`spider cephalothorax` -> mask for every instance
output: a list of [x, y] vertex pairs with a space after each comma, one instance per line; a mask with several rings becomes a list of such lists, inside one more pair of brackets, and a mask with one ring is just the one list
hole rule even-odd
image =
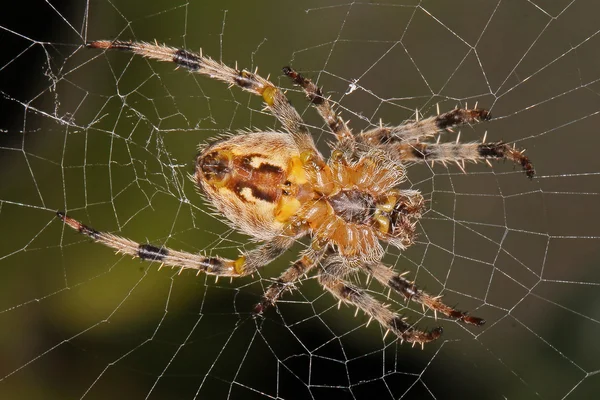
[[236, 277], [249, 275], [279, 256], [300, 237], [309, 236], [313, 243], [266, 291], [254, 311], [259, 314], [275, 302], [301, 276], [317, 266], [318, 281], [339, 300], [356, 306], [404, 341], [422, 345], [441, 336], [441, 327], [427, 332], [417, 330], [399, 315], [347, 280], [349, 273], [361, 270], [399, 294], [445, 316], [473, 325], [482, 325], [484, 320], [454, 309], [419, 289], [415, 284], [381, 263], [384, 252], [380, 241], [404, 249], [413, 243], [416, 225], [424, 209], [424, 199], [418, 191], [399, 187], [405, 179], [405, 164], [420, 162], [454, 162], [464, 171], [464, 161], [507, 159], [519, 164], [531, 179], [534, 175], [533, 166], [523, 152], [502, 142], [488, 143], [432, 143], [424, 141], [458, 125], [490, 119], [489, 111], [481, 109], [457, 109], [429, 118], [407, 122], [395, 127], [379, 126], [355, 136], [332, 108], [320, 88], [288, 66], [283, 69], [284, 74], [301, 87], [335, 136], [331, 157], [327, 161], [317, 150], [305, 124], [282, 92], [269, 81], [252, 72], [234, 69], [203, 55], [156, 44], [115, 41], [96, 41], [87, 45], [92, 48], [124, 50], [162, 61], [166, 61], [239, 87], [262, 97], [267, 107], [283, 126], [284, 131], [242, 132], [200, 148], [192, 178], [212, 205], [237, 229], [264, 243], [232, 260], [189, 253], [135, 242], [115, 235], [96, 231], [59, 212], [59, 216], [66, 224], [93, 239], [121, 252], [167, 265], [214, 275]]

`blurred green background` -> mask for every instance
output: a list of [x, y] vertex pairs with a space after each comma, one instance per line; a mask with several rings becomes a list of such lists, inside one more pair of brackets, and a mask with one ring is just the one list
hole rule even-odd
[[[600, 333], [599, 210], [600, 162], [596, 153], [599, 144], [600, 11], [593, 1], [558, 1], [543, 5], [521, 1], [292, 2], [98, 1], [55, 4], [26, 0], [0, 17], [0, 113], [0, 397], [9, 399], [62, 398], [430, 398], [527, 399], [592, 398], [600, 391], [597, 337]], [[437, 321], [414, 305], [403, 311], [422, 327], [444, 326], [444, 337], [421, 351], [397, 344], [364, 316], [344, 307], [338, 312], [335, 301], [310, 278], [259, 322], [249, 314], [267, 284], [293, 259], [303, 244], [256, 275], [232, 282], [164, 269], [119, 255], [64, 228], [54, 215], [59, 209], [97, 229], [174, 248], [231, 257], [254, 244], [225, 225], [206, 208], [186, 175], [192, 171], [197, 144], [238, 129], [277, 129], [275, 120], [263, 112], [260, 100], [223, 84], [120, 52], [106, 53], [82, 48], [85, 40], [116, 39], [161, 42], [202, 52], [232, 65], [258, 70], [284, 88], [313, 131], [320, 147], [327, 153], [328, 134], [299, 91], [280, 76], [281, 67], [290, 64], [321, 84], [358, 131], [383, 121], [394, 124], [413, 117], [417, 107], [424, 116], [468, 102], [492, 109], [494, 121], [462, 129], [461, 141], [479, 140], [487, 130], [489, 141], [516, 142], [533, 159], [539, 176], [531, 182], [509, 164], [469, 165], [465, 176], [455, 167], [409, 166], [406, 186], [422, 190], [431, 207], [421, 222], [418, 243], [402, 254], [390, 248], [385, 260], [400, 271], [409, 269], [420, 285], [488, 321], [483, 329], [466, 328], [450, 321]], [[384, 289], [371, 282], [368, 290], [385, 300]], [[405, 303], [391, 296], [392, 307], [402, 309]]]

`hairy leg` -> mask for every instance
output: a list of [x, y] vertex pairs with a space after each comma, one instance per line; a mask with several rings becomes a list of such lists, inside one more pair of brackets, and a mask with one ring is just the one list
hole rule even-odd
[[319, 274], [319, 282], [338, 299], [341, 301], [355, 306], [380, 323], [383, 328], [394, 333], [402, 341], [406, 341], [410, 343], [423, 345], [440, 337], [442, 333], [442, 327], [436, 328], [428, 332], [415, 329], [412, 325], [408, 324], [404, 318], [394, 312], [358, 287], [343, 279], [343, 276], [347, 274], [347, 267], [341, 257], [333, 256], [326, 259], [323, 263], [323, 269]]
[[527, 156], [520, 150], [503, 142], [477, 143], [456, 143], [394, 143], [389, 146], [391, 152], [398, 157], [404, 162], [427, 162], [456, 163], [464, 173], [464, 161], [476, 162], [484, 159], [489, 164], [489, 159], [505, 160], [509, 160], [516, 164], [521, 166], [528, 178], [532, 179], [535, 175], [535, 171], [533, 165]]
[[244, 70], [233, 68], [204, 55], [156, 43], [121, 41], [111, 41], [103, 40], [88, 43], [87, 47], [99, 49], [116, 49], [131, 52], [152, 59], [174, 63], [178, 66], [189, 70], [232, 85], [262, 97], [267, 107], [276, 118], [281, 122], [284, 127], [294, 138], [301, 151], [314, 150], [314, 143], [305, 125], [297, 111], [293, 108], [284, 94], [269, 81], [254, 73]]
[[354, 137], [344, 121], [337, 114], [331, 107], [328, 99], [322, 96], [322, 89], [316, 86], [311, 80], [306, 78], [294, 70], [290, 67], [284, 67], [283, 72], [295, 83], [303, 88], [309, 100], [315, 107], [322, 118], [328, 125], [332, 132], [340, 142], [345, 141], [354, 142]]
[[376, 146], [402, 142], [400, 143], [414, 142], [433, 137], [438, 134], [457, 126], [491, 119], [491, 115], [487, 110], [474, 108], [476, 109], [455, 109], [446, 113], [431, 117], [414, 121], [408, 121], [398, 126], [392, 127], [381, 126], [377, 128], [364, 132], [359, 135], [360, 139], [364, 142]]
[[133, 257], [138, 257], [142, 260], [160, 263], [167, 266], [180, 268], [181, 270], [188, 269], [197, 270], [198, 274], [204, 272], [210, 275], [236, 277], [252, 274], [257, 269], [267, 264], [278, 257], [294, 243], [293, 239], [283, 237], [264, 244], [242, 255], [237, 260], [231, 260], [218, 257], [208, 257], [203, 255], [179, 251], [163, 247], [158, 247], [148, 244], [143, 244], [109, 233], [101, 232], [89, 227], [74, 219], [67, 216], [61, 212], [56, 214], [66, 225], [91, 238], [95, 241], [114, 249], [118, 253], [128, 254]]
[[260, 315], [269, 307], [275, 304], [278, 299], [288, 290], [293, 290], [293, 284], [303, 275], [307, 273], [315, 267], [324, 254], [324, 251], [316, 251], [309, 248], [309, 249], [303, 252], [300, 258], [281, 274], [275, 282], [271, 284], [265, 292], [260, 302], [255, 306], [254, 313]]
[[530, 179], [536, 174], [533, 165], [527, 156], [523, 155], [523, 151], [502, 142], [483, 143], [459, 143], [458, 139], [452, 143], [439, 143], [439, 135], [437, 143], [429, 143], [421, 141], [435, 136], [446, 130], [450, 130], [457, 126], [491, 119], [491, 114], [485, 109], [457, 109], [448, 112], [416, 121], [411, 121], [395, 127], [388, 127], [382, 126], [362, 133], [358, 136], [361, 141], [384, 149], [403, 162], [434, 162], [438, 161], [444, 164], [449, 162], [456, 163], [464, 172], [464, 161], [476, 162], [484, 159], [489, 165], [489, 159], [506, 159], [520, 165]]
[[437, 311], [450, 318], [456, 319], [465, 323], [480, 326], [485, 324], [485, 320], [477, 317], [470, 316], [466, 313], [455, 309], [447, 305], [440, 301], [440, 297], [434, 297], [418, 288], [414, 283], [406, 279], [402, 274], [398, 274], [390, 268], [382, 264], [365, 264], [366, 270], [373, 275], [373, 277], [383, 285], [389, 287], [409, 300], [417, 302], [434, 311], [437, 318]]

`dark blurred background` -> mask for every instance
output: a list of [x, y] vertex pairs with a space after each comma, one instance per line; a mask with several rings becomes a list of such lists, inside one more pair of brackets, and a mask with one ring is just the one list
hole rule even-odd
[[[0, 14], [0, 397], [9, 399], [58, 398], [378, 398], [589, 399], [600, 393], [598, 337], [600, 330], [599, 214], [600, 178], [599, 144], [600, 11], [594, 1], [555, 1], [548, 5], [522, 1], [305, 2], [96, 1], [51, 3], [27, 0]], [[467, 175], [454, 166], [409, 166], [406, 187], [422, 190], [430, 206], [420, 225], [418, 243], [402, 253], [390, 248], [385, 261], [400, 271], [408, 270], [421, 286], [489, 322], [481, 329], [461, 326], [405, 304], [372, 282], [368, 290], [424, 327], [444, 326], [444, 337], [421, 351], [395, 342], [374, 323], [365, 328], [368, 318], [345, 307], [338, 311], [336, 302], [310, 278], [258, 322], [249, 313], [271, 279], [293, 260], [304, 243], [254, 276], [232, 282], [164, 269], [124, 257], [63, 227], [54, 214], [59, 209], [97, 229], [174, 248], [231, 257], [254, 245], [210, 214], [186, 176], [192, 169], [197, 144], [239, 129], [269, 129], [277, 126], [256, 98], [203, 77], [119, 52], [105, 54], [82, 47], [86, 40], [117, 39], [161, 42], [198, 51], [261, 73], [288, 90], [288, 96], [305, 118], [325, 153], [328, 133], [302, 96], [279, 72], [288, 63], [323, 85], [356, 131], [378, 124], [380, 118], [392, 125], [413, 117], [417, 108], [424, 117], [466, 103], [492, 109], [494, 121], [462, 129], [461, 141], [480, 140], [486, 130], [488, 141], [505, 140], [525, 149], [536, 165], [537, 177], [530, 181], [509, 163], [467, 166]], [[442, 140], [455, 140], [450, 132]]]

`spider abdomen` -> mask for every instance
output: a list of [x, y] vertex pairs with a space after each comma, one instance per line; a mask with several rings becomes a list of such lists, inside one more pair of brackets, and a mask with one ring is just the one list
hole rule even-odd
[[245, 233], [263, 240], [269, 240], [279, 235], [287, 225], [287, 216], [294, 213], [298, 206], [294, 199], [289, 196], [290, 186], [298, 174], [291, 160], [298, 159], [299, 151], [288, 134], [277, 132], [251, 132], [233, 136], [202, 149], [196, 160], [196, 168], [194, 180], [203, 191], [212, 205], [236, 227]]

